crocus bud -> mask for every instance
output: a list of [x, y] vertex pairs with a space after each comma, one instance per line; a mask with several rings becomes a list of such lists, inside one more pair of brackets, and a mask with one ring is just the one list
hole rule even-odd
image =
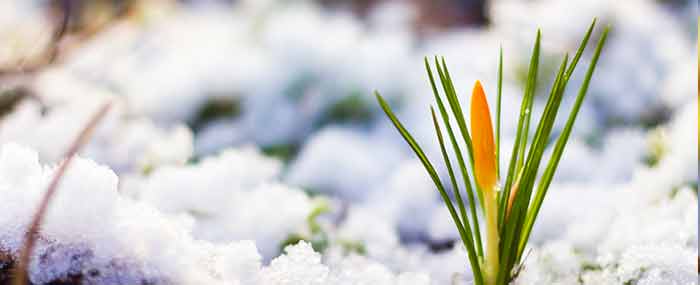
[[477, 182], [483, 191], [489, 191], [496, 186], [497, 178], [495, 149], [492, 124], [489, 108], [481, 83], [477, 80], [474, 86], [471, 101], [471, 126], [473, 149], [475, 174]]

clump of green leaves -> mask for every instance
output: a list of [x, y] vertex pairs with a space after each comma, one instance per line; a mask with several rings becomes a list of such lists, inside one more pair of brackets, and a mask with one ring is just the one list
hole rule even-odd
[[[549, 92], [546, 105], [538, 121], [531, 120], [540, 62], [541, 34], [538, 30], [529, 65], [526, 84], [518, 119], [516, 136], [508, 166], [503, 172], [503, 178], [498, 164], [500, 152], [501, 97], [503, 66], [503, 53], [501, 48], [499, 58], [495, 134], [492, 129], [490, 115], [481, 84], [477, 82], [472, 100], [470, 135], [462, 108], [444, 58], [435, 58], [434, 63], [441, 85], [443, 96], [438, 90], [432, 67], [426, 57], [425, 65], [439, 114], [457, 162], [456, 169], [461, 172], [463, 182], [459, 183], [445, 145], [445, 140], [435, 110], [431, 107], [432, 117], [444, 164], [449, 174], [450, 186], [443, 183], [436, 169], [420, 146], [397, 118], [387, 103], [379, 93], [375, 94], [383, 110], [422, 163], [435, 185], [450, 213], [466, 250], [476, 285], [507, 284], [516, 277], [524, 250], [543, 201], [557, 168], [581, 106], [586, 96], [591, 79], [608, 33], [608, 28], [604, 29], [600, 37], [588, 68], [564, 127], [555, 140], [551, 137], [554, 124], [568, 83], [588, 43], [597, 22], [593, 19], [574, 57], [569, 61], [568, 54], [563, 57]], [[541, 175], [537, 178], [540, 166], [544, 160], [544, 153], [550, 141], [555, 141], [553, 151]], [[469, 214], [459, 187], [464, 189], [468, 201]], [[451, 186], [457, 207], [446, 190]], [[485, 225], [481, 225], [477, 214], [484, 216]], [[486, 241], [482, 242], [481, 228], [486, 233]], [[534, 134], [530, 139], [530, 126], [536, 127]], [[462, 140], [466, 148], [461, 148], [457, 140]], [[457, 123], [456, 128], [451, 124], [450, 117]], [[477, 213], [478, 205], [482, 210]]]

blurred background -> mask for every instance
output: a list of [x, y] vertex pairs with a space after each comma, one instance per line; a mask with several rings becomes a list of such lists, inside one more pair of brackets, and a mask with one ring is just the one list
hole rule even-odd
[[[139, 134], [139, 143], [111, 142], [118, 150], [105, 151], [98, 148], [86, 153], [120, 171], [158, 162], [144, 162], [144, 141], [164, 141], [167, 150], [148, 159], [168, 161], [192, 161], [230, 146], [253, 145], [286, 162], [285, 180], [291, 184], [347, 198], [364, 197], [378, 185], [377, 178], [389, 175], [409, 154], [380, 111], [370, 92], [377, 90], [387, 97], [411, 130], [437, 155], [437, 151], [427, 110], [432, 98], [422, 62], [423, 56], [444, 55], [463, 95], [478, 78], [484, 83], [489, 99], [494, 103], [498, 47], [504, 48], [505, 64], [503, 137], [506, 145], [511, 141], [536, 28], [542, 28], [544, 52], [537, 93], [546, 93], [558, 61], [565, 52], [574, 52], [589, 22], [598, 16], [600, 26], [611, 25], [612, 33], [579, 120], [559, 178], [566, 180], [612, 183], [630, 178], [637, 163], [655, 164], [664, 150], [653, 139], [665, 135], [657, 128], [695, 99], [696, 2], [677, 0], [641, 0], [627, 1], [580, 0], [498, 1], [344, 0], [138, 1], [94, 0], [18, 1], [4, 0], [0, 4], [0, 115], [17, 114], [4, 119], [0, 140], [21, 141], [38, 149], [49, 160], [59, 158], [83, 113], [90, 113], [89, 102], [104, 98], [118, 98], [121, 120], [147, 122], [150, 137]], [[64, 121], [39, 128], [35, 123], [57, 121], [52, 114]], [[579, 82], [585, 68], [579, 68], [573, 83]], [[564, 102], [565, 109], [573, 103], [571, 93]], [[600, 166], [582, 169], [579, 165]], [[541, 95], [535, 107], [541, 108]]]
[[[504, 47], [503, 143], [512, 143], [529, 57], [537, 27], [543, 31], [543, 55], [537, 93], [547, 93], [559, 60], [568, 52], [574, 52], [590, 21], [597, 16], [599, 26], [612, 25], [610, 37], [557, 178], [561, 181], [581, 181], [593, 184], [621, 183], [631, 178], [638, 163], [653, 166], [665, 152], [663, 125], [695, 99], [696, 2], [679, 0], [643, 0], [625, 1], [579, 0], [426, 1], [420, 0], [297, 0], [185, 1], [163, 0], [139, 1], [93, 0], [19, 1], [5, 0], [0, 3], [0, 114], [0, 141], [17, 141], [35, 147], [48, 162], [58, 159], [96, 102], [108, 98], [118, 101], [116, 131], [107, 131], [84, 154], [111, 166], [118, 173], [154, 168], [162, 164], [192, 162], [228, 147], [253, 146], [285, 163], [283, 181], [315, 193], [322, 193], [354, 201], [367, 200], [412, 155], [385, 119], [371, 93], [376, 89], [384, 95], [431, 154], [439, 154], [428, 112], [432, 99], [423, 64], [423, 56], [445, 56], [461, 95], [465, 95], [476, 79], [483, 81], [490, 101], [495, 102], [498, 48]], [[577, 89], [572, 87], [563, 103], [565, 111], [570, 107]], [[578, 85], [585, 68], [579, 68], [571, 86]], [[540, 111], [545, 97], [539, 95], [534, 109]], [[502, 164], [507, 163], [509, 149], [504, 147]], [[592, 48], [582, 58], [586, 64]]]
[[695, 38], [695, 1], [671, 0], [636, 0], [625, 4], [606, 1], [505, 0], [501, 1], [342, 0], [178, 1], [166, 0], [140, 1], [95, 0], [2, 1], [0, 64], [4, 111], [26, 95], [48, 106], [91, 91], [123, 97], [129, 114], [146, 116], [162, 127], [184, 122], [195, 133], [195, 155], [207, 154], [228, 145], [255, 144], [289, 161], [296, 156], [309, 137], [328, 126], [340, 125], [369, 130], [385, 123], [372, 97], [371, 90], [380, 90], [422, 127], [428, 128], [426, 112], [430, 99], [422, 65], [422, 56], [445, 55], [466, 92], [473, 80], [483, 79], [490, 95], [495, 93], [494, 81], [498, 46], [504, 46], [506, 65], [506, 109], [518, 105], [536, 27], [543, 28], [545, 53], [541, 82], [544, 88], [553, 75], [555, 65], [564, 52], [573, 52], [588, 23], [597, 16], [601, 25], [613, 25], [612, 39], [581, 120], [578, 133], [596, 143], [609, 128], [632, 126], [649, 129], [666, 121], [692, 90], [689, 71]]

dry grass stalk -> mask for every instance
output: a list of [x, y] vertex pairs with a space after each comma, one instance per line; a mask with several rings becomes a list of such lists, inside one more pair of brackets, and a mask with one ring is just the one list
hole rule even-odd
[[81, 148], [86, 144], [97, 125], [104, 117], [108, 112], [111, 107], [111, 102], [107, 102], [93, 115], [66, 152], [63, 160], [55, 172], [39, 205], [33, 217], [30, 225], [25, 235], [23, 242], [24, 246], [21, 251], [14, 278], [12, 284], [17, 285], [29, 284], [28, 275], [28, 269], [30, 258], [38, 236], [38, 232], [49, 206], [62, 178], [74, 157]]

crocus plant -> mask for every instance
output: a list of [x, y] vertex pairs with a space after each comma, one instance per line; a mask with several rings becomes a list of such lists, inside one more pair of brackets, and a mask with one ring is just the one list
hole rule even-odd
[[[503, 53], [501, 48], [499, 56], [495, 126], [494, 130], [488, 103], [481, 82], [476, 81], [472, 92], [470, 108], [470, 134], [462, 107], [444, 59], [436, 57], [434, 64], [447, 104], [445, 104], [435, 82], [433, 69], [426, 57], [425, 64], [438, 112], [457, 163], [455, 168], [447, 150], [442, 128], [435, 109], [431, 107], [432, 118], [443, 161], [449, 177], [449, 184], [443, 182], [436, 168], [419, 145], [405, 128], [379, 93], [375, 94], [383, 110], [422, 163], [442, 198], [453, 220], [466, 251], [476, 285], [508, 284], [517, 276], [530, 233], [564, 150], [586, 93], [608, 33], [608, 28], [603, 29], [590, 63], [564, 127], [555, 139], [551, 138], [554, 123], [568, 83], [590, 38], [596, 23], [594, 18], [571, 62], [568, 55], [564, 56], [549, 93], [546, 104], [532, 134], [530, 128], [539, 64], [541, 35], [538, 30], [529, 66], [527, 81], [520, 109], [516, 135], [507, 169], [502, 177], [499, 165], [500, 145], [501, 97], [503, 66]], [[550, 141], [554, 142], [553, 149], [545, 168], [537, 180], [539, 169]], [[466, 195], [468, 207], [464, 203], [461, 187]], [[485, 230], [485, 242], [482, 242], [481, 227]], [[462, 182], [458, 182], [456, 171], [460, 171]], [[454, 119], [455, 128], [450, 118]], [[451, 188], [452, 197], [448, 192]]]

